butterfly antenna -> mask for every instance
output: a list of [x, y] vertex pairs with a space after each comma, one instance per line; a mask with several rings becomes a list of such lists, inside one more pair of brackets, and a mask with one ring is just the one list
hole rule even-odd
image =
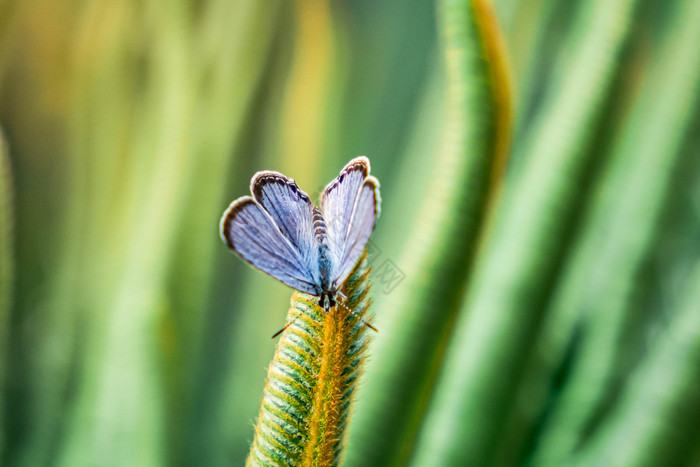
[[298, 319], [301, 315], [301, 313], [300, 313], [290, 322], [272, 336], [272, 339], [276, 338], [278, 336], [282, 333]]
[[[357, 317], [367, 326], [367, 327], [378, 333], [379, 331], [367, 321], [365, 319]], [[341, 305], [344, 308], [350, 313], [353, 315], [357, 316], [357, 313], [353, 310], [351, 309], [343, 303], [339, 301], [337, 303]], [[341, 292], [338, 292], [338, 296], [342, 297], [344, 299], [343, 300], [347, 301], [347, 297]]]

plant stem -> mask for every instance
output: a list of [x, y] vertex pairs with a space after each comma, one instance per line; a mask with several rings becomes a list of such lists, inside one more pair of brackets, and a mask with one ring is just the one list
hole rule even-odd
[[341, 290], [348, 300], [333, 308], [327, 313], [319, 306], [317, 297], [299, 293], [292, 296], [288, 319], [294, 321], [282, 335], [269, 370], [260, 412], [255, 430], [255, 437], [246, 465], [312, 465], [316, 466], [337, 465], [343, 450], [343, 440], [353, 393], [362, 367], [364, 353], [368, 343], [366, 315], [370, 302], [367, 296], [369, 289], [368, 270], [364, 257]]

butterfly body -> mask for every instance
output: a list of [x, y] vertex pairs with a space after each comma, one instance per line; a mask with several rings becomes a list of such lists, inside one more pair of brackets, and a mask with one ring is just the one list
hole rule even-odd
[[327, 310], [335, 306], [337, 294], [360, 257], [379, 214], [379, 182], [369, 174], [370, 170], [369, 160], [362, 156], [350, 161], [335, 179], [328, 184], [321, 196], [320, 207], [316, 207], [293, 180], [278, 172], [262, 171], [255, 174], [251, 181], [251, 196], [244, 196], [234, 201], [223, 215], [220, 226], [221, 236], [230, 248], [248, 263], [296, 290], [319, 297], [319, 304]]
[[319, 303], [326, 309], [335, 305], [334, 299], [336, 292], [332, 286], [332, 265], [333, 265], [327, 232], [327, 227], [320, 209], [313, 207], [313, 224], [315, 237], [318, 244], [318, 258], [320, 278], [318, 286], [316, 290], [319, 297]]

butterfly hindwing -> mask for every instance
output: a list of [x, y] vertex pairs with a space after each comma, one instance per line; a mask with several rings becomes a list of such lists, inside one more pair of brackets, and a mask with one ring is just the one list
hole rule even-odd
[[305, 265], [305, 261], [298, 249], [282, 232], [276, 223], [272, 215], [250, 196], [244, 196], [233, 202], [221, 218], [220, 233], [227, 245], [247, 262], [285, 284], [293, 288], [309, 294], [317, 294], [316, 287], [317, 282], [312, 271]]

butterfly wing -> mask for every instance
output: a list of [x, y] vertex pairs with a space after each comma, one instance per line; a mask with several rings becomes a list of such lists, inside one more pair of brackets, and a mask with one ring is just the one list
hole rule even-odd
[[362, 254], [380, 211], [379, 183], [376, 178], [369, 176], [370, 170], [369, 160], [365, 157], [361, 156], [350, 161], [341, 171], [338, 177], [327, 186], [321, 196], [321, 208], [328, 227], [328, 236], [330, 241], [331, 253], [334, 259], [333, 284], [336, 288], [343, 283], [356, 264]]
[[343, 284], [361, 257], [368, 240], [374, 228], [380, 209], [379, 183], [376, 178], [370, 176], [364, 182], [357, 196], [347, 233], [342, 257], [335, 272], [333, 284], [336, 288]]
[[319, 253], [318, 245], [315, 239], [313, 224], [313, 206], [307, 194], [299, 188], [294, 180], [274, 171], [262, 171], [256, 173], [251, 181], [251, 191], [255, 200], [268, 212], [283, 235], [294, 247], [299, 254], [302, 268], [310, 274], [315, 284], [320, 284], [319, 263], [318, 259]]
[[345, 240], [357, 193], [369, 174], [370, 167], [367, 157], [359, 157], [352, 160], [343, 168], [338, 176], [327, 185], [321, 195], [320, 206], [327, 225], [328, 236], [331, 241], [331, 254], [335, 259], [336, 263], [342, 259]]
[[297, 187], [294, 181], [276, 172], [264, 171], [256, 173], [251, 182], [251, 190], [253, 197], [248, 196], [240, 198], [230, 205], [221, 222], [221, 236], [231, 249], [248, 262], [269, 275], [291, 287], [306, 293], [317, 295], [319, 282], [318, 249], [314, 242], [313, 230], [311, 217], [313, 208], [307, 195]]

